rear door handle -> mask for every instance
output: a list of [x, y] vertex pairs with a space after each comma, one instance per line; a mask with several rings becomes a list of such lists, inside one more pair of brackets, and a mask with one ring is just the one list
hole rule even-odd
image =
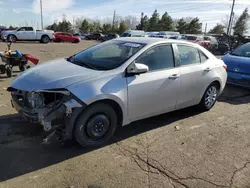
[[204, 71], [208, 72], [212, 70], [212, 68], [211, 67], [207, 67], [207, 69], [206, 67]]
[[174, 74], [170, 76], [169, 75], [169, 79], [175, 80], [175, 79], [179, 78], [179, 75], [178, 74]]

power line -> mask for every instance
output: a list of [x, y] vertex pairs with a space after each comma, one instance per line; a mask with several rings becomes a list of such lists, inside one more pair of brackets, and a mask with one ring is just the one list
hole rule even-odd
[[184, 9], [180, 8], [175, 9], [171, 9], [171, 11], [166, 11], [169, 13], [181, 13], [178, 11], [189, 10], [200, 8], [207, 8], [209, 4], [209, 8], [213, 7], [218, 6], [218, 3], [227, 2], [229, 1], [227, 0], [219, 0], [221, 1], [217, 1], [216, 4], [210, 4], [215, 2], [214, 1], [210, 1], [205, 3], [205, 2], [201, 5], [196, 6], [192, 5], [190, 6], [185, 6], [185, 7]]

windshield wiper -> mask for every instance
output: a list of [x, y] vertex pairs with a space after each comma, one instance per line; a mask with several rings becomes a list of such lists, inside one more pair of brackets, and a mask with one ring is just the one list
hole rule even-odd
[[78, 65], [82, 66], [96, 70], [98, 70], [97, 67], [94, 66], [86, 62], [81, 61], [81, 62], [75, 60], [71, 63], [74, 63]]
[[99, 69], [104, 70], [109, 70], [108, 68], [98, 65], [94, 65], [89, 63], [85, 61], [76, 61], [75, 59], [75, 55], [72, 56], [67, 58], [66, 59], [66, 60], [72, 63], [76, 64], [80, 66], [82, 66], [96, 70], [101, 70]]
[[238, 54], [231, 53], [231, 55], [236, 56], [241, 56]]

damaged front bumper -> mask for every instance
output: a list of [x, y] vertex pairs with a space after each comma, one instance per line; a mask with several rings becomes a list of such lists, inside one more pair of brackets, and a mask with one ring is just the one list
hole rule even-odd
[[[72, 115], [73, 111], [73, 109], [82, 107], [85, 105], [75, 99], [73, 95], [64, 95], [60, 101], [55, 105], [44, 105], [40, 107], [34, 108], [32, 108], [26, 105], [25, 104], [16, 93], [16, 91], [15, 90], [12, 94], [11, 105], [12, 103], [13, 108], [15, 108], [19, 114], [30, 122], [38, 123], [42, 124], [45, 131], [50, 131], [52, 128], [52, 123], [54, 120], [63, 119], [66, 117], [68, 118]], [[49, 91], [41, 91], [44, 92], [51, 92]]]

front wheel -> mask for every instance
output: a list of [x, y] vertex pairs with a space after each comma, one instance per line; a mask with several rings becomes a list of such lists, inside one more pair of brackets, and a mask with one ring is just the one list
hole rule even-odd
[[114, 135], [117, 125], [117, 115], [114, 109], [109, 105], [102, 103], [96, 103], [98, 104], [94, 104], [85, 110], [76, 121], [74, 134], [77, 141], [81, 146], [86, 147], [97, 147], [103, 145], [108, 142], [110, 138]]
[[6, 73], [6, 69], [4, 65], [0, 65], [0, 74], [5, 74]]
[[10, 35], [6, 38], [8, 38], [8, 41], [15, 43], [17, 40], [16, 36], [12, 35]]
[[219, 88], [217, 84], [216, 83], [212, 83], [207, 89], [204, 94], [202, 99], [199, 105], [199, 108], [203, 111], [209, 111], [215, 104], [218, 98], [219, 90]]
[[25, 65], [21, 64], [19, 64], [19, 69], [21, 72], [25, 71]]
[[81, 41], [77, 40], [74, 40], [73, 44], [74, 43], [79, 43]]
[[12, 68], [8, 66], [6, 68], [6, 73], [9, 78], [12, 77]]

